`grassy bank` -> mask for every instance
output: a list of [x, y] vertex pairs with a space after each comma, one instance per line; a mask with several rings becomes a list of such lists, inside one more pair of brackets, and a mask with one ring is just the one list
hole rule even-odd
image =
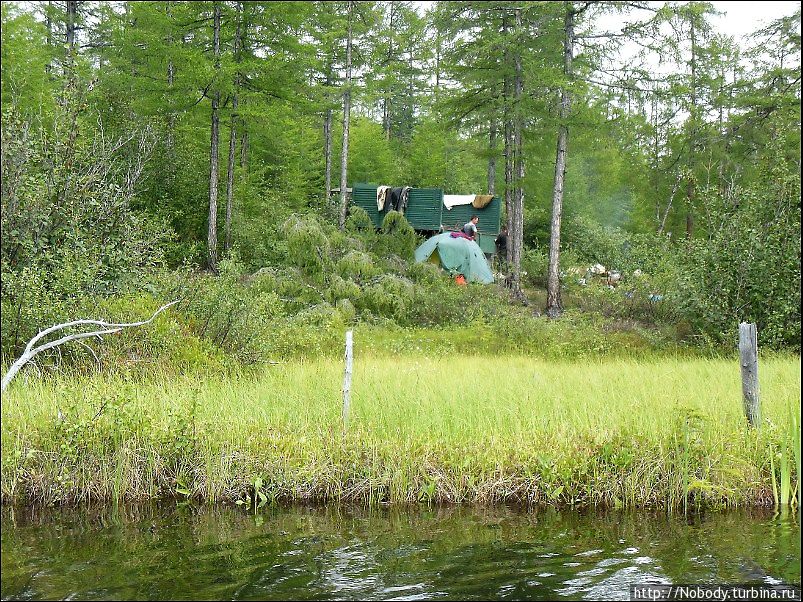
[[341, 432], [341, 360], [296, 361], [267, 367], [257, 376], [152, 377], [138, 382], [114, 377], [15, 382], [2, 401], [2, 501], [60, 502], [150, 498], [169, 495], [214, 501], [246, 500], [249, 496], [267, 500], [334, 499], [372, 503], [421, 501], [454, 502], [490, 501], [643, 507], [770, 505], [796, 493], [800, 461], [800, 358], [765, 358], [760, 365], [764, 425], [757, 433], [745, 430], [737, 360], [660, 358], [654, 360], [550, 361], [526, 357], [488, 357], [456, 354], [432, 358], [374, 356], [364, 353], [356, 358], [349, 430]]

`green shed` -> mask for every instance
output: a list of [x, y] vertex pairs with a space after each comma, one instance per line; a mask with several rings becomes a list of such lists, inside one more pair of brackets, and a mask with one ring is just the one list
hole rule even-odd
[[[433, 233], [458, 230], [475, 214], [479, 216], [479, 235], [477, 241], [484, 254], [492, 254], [495, 250], [494, 241], [499, 232], [501, 217], [501, 200], [495, 196], [487, 206], [479, 210], [470, 205], [460, 205], [448, 210], [443, 203], [443, 190], [432, 188], [410, 188], [405, 216], [413, 228], [420, 232]], [[379, 228], [387, 212], [386, 208], [380, 212], [377, 208], [376, 197], [377, 185], [373, 184], [358, 183], [353, 186], [351, 197], [351, 203], [362, 208], [367, 212], [375, 226]]]

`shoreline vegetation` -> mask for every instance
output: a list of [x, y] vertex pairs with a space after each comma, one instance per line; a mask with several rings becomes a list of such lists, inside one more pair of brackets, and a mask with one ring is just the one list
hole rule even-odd
[[[2, 62], [0, 73], [0, 367], [31, 359], [2, 393], [0, 500], [5, 504], [48, 505], [157, 499], [237, 503], [251, 511], [285, 501], [337, 501], [363, 504], [511, 502], [533, 505], [663, 509], [674, 513], [709, 508], [796, 505], [800, 486], [801, 227], [800, 8], [779, 9], [742, 40], [725, 34], [713, 3], [679, 2], [637, 11], [635, 3], [509, 2], [69, 2], [0, 2]], [[479, 241], [493, 257], [494, 284], [459, 286], [462, 267], [415, 260], [416, 250], [435, 232], [459, 231], [477, 209]], [[760, 355], [761, 427], [750, 431], [743, 415], [737, 344], [741, 322], [756, 326]], [[347, 432], [341, 415], [344, 332], [355, 331], [354, 368]], [[85, 328], [149, 321], [146, 328], [107, 328], [102, 341]], [[621, 61], [619, 44], [638, 44], [640, 56]], [[473, 202], [450, 210], [442, 197], [455, 194]], [[472, 204], [486, 192], [500, 199], [481, 209]], [[611, 32], [606, 22], [615, 12], [627, 27]]]
[[795, 504], [799, 494], [800, 450], [800, 356], [767, 354], [760, 361], [762, 426], [749, 431], [743, 415], [737, 359], [666, 356], [550, 359], [519, 355], [498, 356], [450, 352], [439, 356], [362, 350], [357, 337], [348, 431], [343, 433], [341, 412], [342, 358], [297, 359], [236, 373], [151, 374], [142, 378], [115, 374], [34, 378], [30, 371], [4, 393], [2, 408], [2, 504], [59, 504], [173, 499], [238, 503], [253, 510], [274, 502], [340, 501], [374, 505], [382, 503], [510, 503], [564, 507], [652, 508], [673, 511]]
[[[772, 228], [773, 238], [757, 251], [750, 235], [736, 237], [767, 262], [753, 264], [754, 277], [733, 268], [730, 246], [722, 252], [707, 238], [681, 245], [651, 234], [612, 229], [579, 218], [562, 254], [563, 315], [554, 321], [545, 318], [548, 248], [536, 240], [521, 259], [522, 298], [504, 286], [459, 286], [436, 265], [412, 261], [421, 238], [402, 215], [390, 211], [377, 231], [365, 211], [352, 206], [342, 230], [313, 210], [276, 206], [253, 243], [238, 243], [210, 269], [170, 244], [154, 255], [143, 241], [140, 258], [115, 251], [110, 265], [96, 261], [108, 252], [73, 257], [72, 250], [85, 248], [85, 230], [59, 245], [70, 253], [42, 258], [32, 252], [3, 271], [3, 319], [0, 364], [10, 364], [42, 327], [84, 317], [126, 324], [150, 319], [161, 305], [178, 302], [147, 325], [38, 356], [2, 395], [2, 503], [59, 504], [167, 499], [236, 503], [255, 511], [274, 502], [325, 501], [361, 503], [513, 503], [562, 507], [658, 508], [673, 511], [744, 506], [784, 506], [797, 499], [800, 468], [800, 344], [798, 222], [790, 208], [789, 230]], [[743, 418], [738, 361], [732, 357], [738, 323], [746, 318], [757, 323], [761, 345], [762, 428], [749, 432]], [[342, 429], [343, 333], [355, 331], [355, 364], [348, 432]], [[784, 207], [800, 196], [796, 171], [768, 201]], [[602, 261], [620, 271], [617, 287], [589, 268]], [[13, 248], [28, 249], [27, 243], [8, 239]], [[265, 253], [251, 254], [257, 238]]]

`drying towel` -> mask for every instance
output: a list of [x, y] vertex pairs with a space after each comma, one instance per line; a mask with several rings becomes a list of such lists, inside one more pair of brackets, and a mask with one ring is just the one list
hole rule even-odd
[[477, 209], [481, 209], [485, 208], [489, 204], [490, 204], [494, 197], [494, 195], [476, 195], [472, 203], [472, 206]]
[[476, 195], [444, 195], [443, 200], [444, 205], [449, 211], [453, 206], [473, 204]]
[[393, 187], [388, 190], [387, 194], [387, 198], [386, 205], [387, 211], [398, 211], [401, 201], [400, 201], [403, 190], [403, 187]]
[[377, 208], [380, 212], [383, 210], [386, 200], [387, 192], [391, 187], [383, 185], [377, 188]]
[[398, 203], [396, 210], [403, 214], [407, 207], [409, 200], [409, 195], [411, 188], [408, 186], [404, 186], [402, 190]]
[[469, 236], [463, 232], [451, 232], [450, 235], [451, 238], [463, 238], [469, 240], [475, 240], [470, 236]]

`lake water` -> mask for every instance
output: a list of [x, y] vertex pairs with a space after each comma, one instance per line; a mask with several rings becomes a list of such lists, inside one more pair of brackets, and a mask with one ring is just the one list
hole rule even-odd
[[257, 516], [236, 506], [203, 506], [148, 505], [129, 507], [65, 509], [2, 508], [2, 599], [206, 599], [355, 600], [478, 599], [629, 599], [630, 583], [801, 583], [800, 515], [795, 513], [729, 512], [672, 518], [660, 513], [580, 512], [491, 507], [418, 507], [365, 509], [336, 506], [298, 506], [262, 509]]

